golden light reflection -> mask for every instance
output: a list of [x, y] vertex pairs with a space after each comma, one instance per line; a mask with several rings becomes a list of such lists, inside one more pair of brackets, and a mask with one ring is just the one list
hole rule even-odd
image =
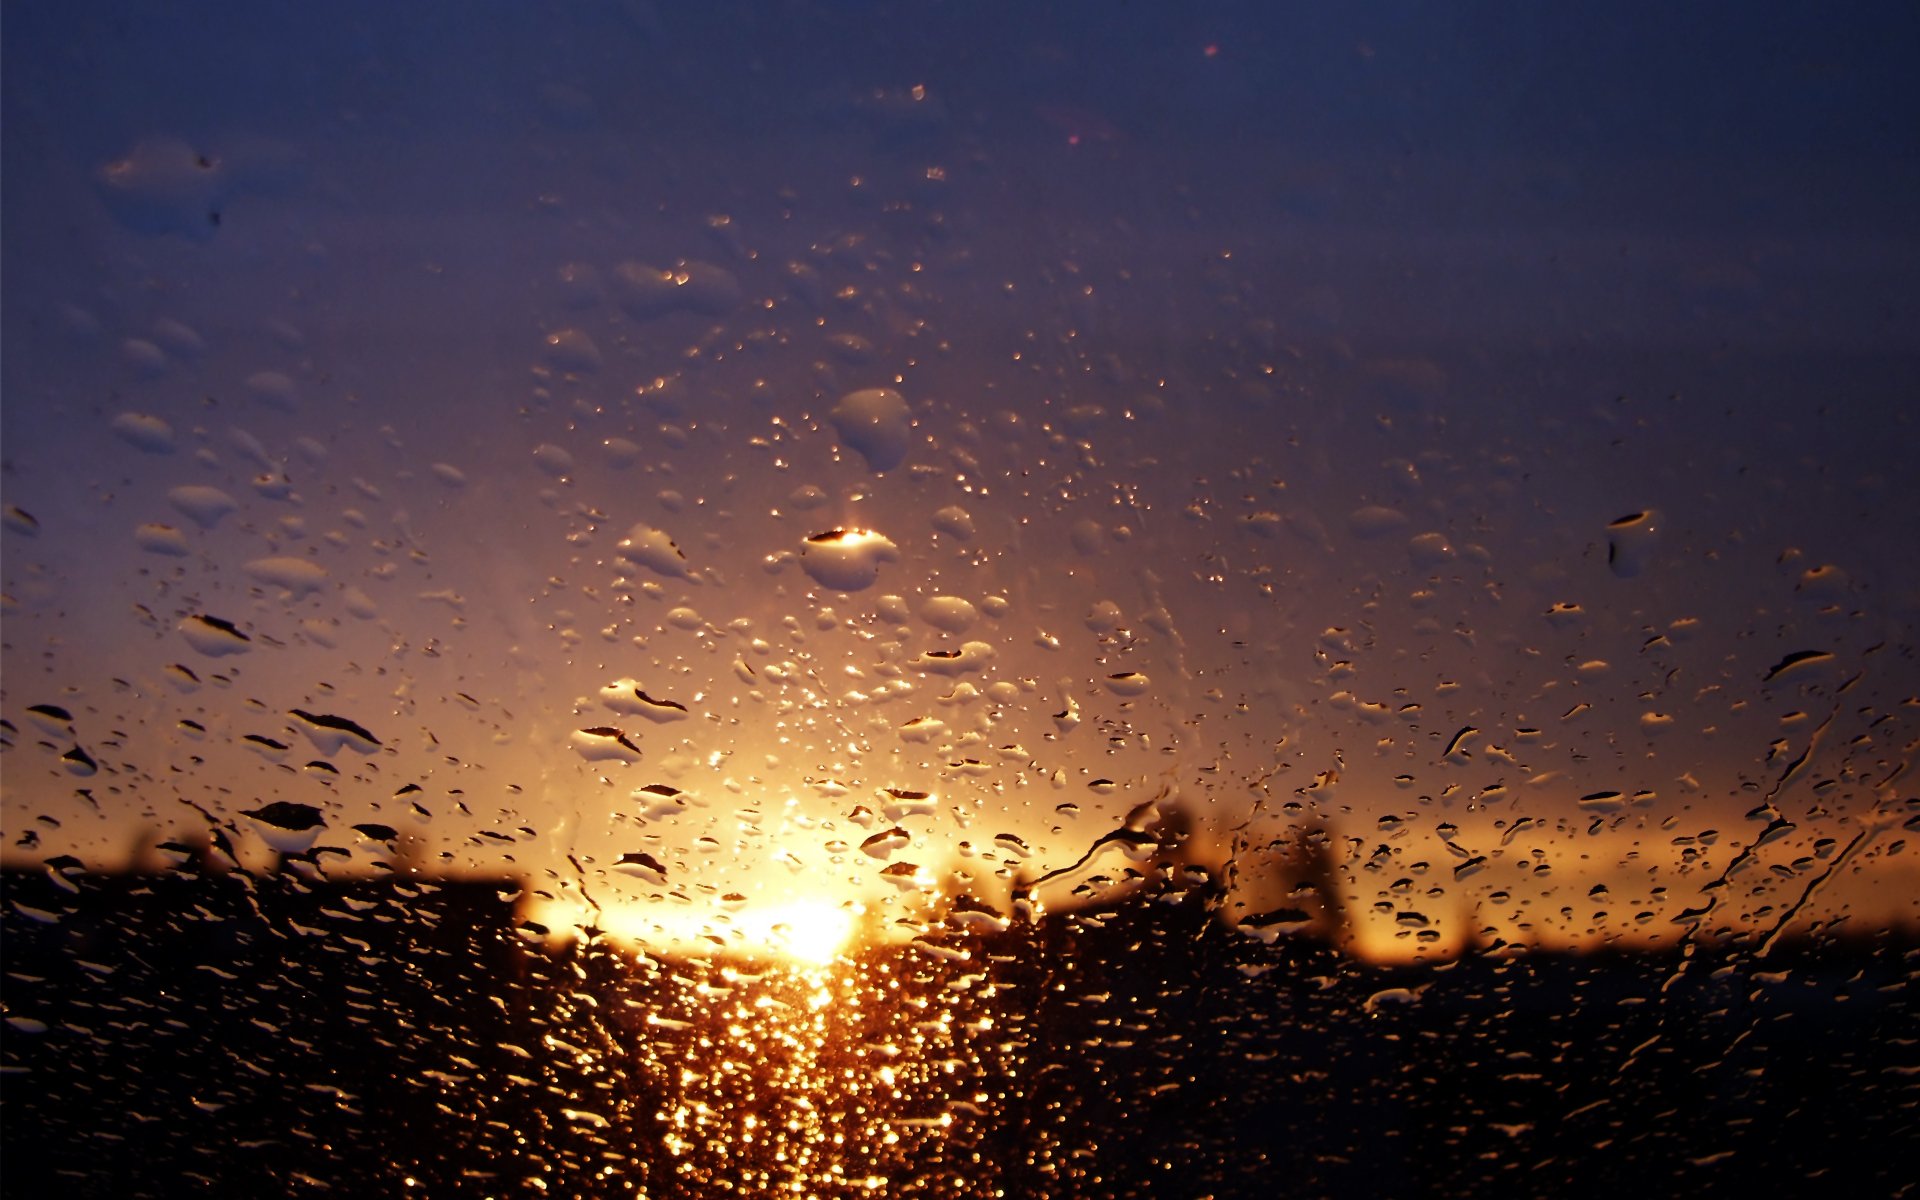
[[522, 893], [521, 919], [537, 927], [551, 943], [602, 941], [611, 946], [686, 959], [717, 959], [730, 962], [783, 962], [805, 970], [829, 966], [858, 945], [900, 940], [875, 930], [869, 906], [854, 898], [834, 900], [822, 895], [801, 895], [744, 902], [736, 894], [706, 905], [664, 901], [623, 901], [595, 904], [571, 892], [556, 896]]
[[743, 913], [735, 922], [741, 933], [757, 945], [775, 949], [805, 965], [824, 966], [834, 961], [853, 937], [861, 910], [849, 904], [836, 904], [823, 899], [800, 899]]
[[[884, 959], [834, 957], [820, 941], [825, 965], [807, 964], [796, 951], [784, 962], [762, 967], [686, 962], [664, 976], [637, 969], [633, 985], [671, 989], [671, 997], [656, 996], [645, 1020], [609, 1045], [587, 1052], [589, 1076], [608, 1079], [608, 1093], [623, 1096], [605, 1128], [641, 1142], [658, 1137], [678, 1186], [757, 1195], [839, 1196], [880, 1192], [903, 1170], [936, 1172], [958, 1152], [970, 1119], [988, 1115], [992, 1102], [977, 1082], [989, 1069], [975, 1059], [978, 1033], [995, 1027], [977, 1008], [989, 998], [979, 987], [952, 995], [941, 983], [945, 969], [895, 955]], [[798, 924], [838, 937], [852, 928], [830, 907], [796, 905], [759, 915], [785, 918], [767, 925]], [[954, 1195], [988, 1194], [953, 1174]], [[633, 1089], [612, 1082], [635, 1074], [646, 1083]], [[1004, 1076], [1013, 1064], [1000, 1061], [990, 1068]]]

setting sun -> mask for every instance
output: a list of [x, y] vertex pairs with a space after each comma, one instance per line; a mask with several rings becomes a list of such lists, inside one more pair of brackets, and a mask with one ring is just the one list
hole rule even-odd
[[535, 902], [525, 910], [529, 919], [569, 937], [591, 928], [617, 943], [645, 946], [657, 951], [703, 957], [718, 952], [749, 955], [779, 955], [810, 967], [831, 964], [853, 938], [863, 907], [853, 901], [837, 904], [821, 897], [802, 897], [759, 905], [745, 905], [732, 912], [700, 911], [660, 904], [611, 905], [594, 912], [570, 900]]
[[833, 962], [852, 937], [856, 915], [846, 907], [819, 899], [801, 899], [743, 914], [739, 919], [741, 930], [750, 938], [805, 964], [822, 967]]

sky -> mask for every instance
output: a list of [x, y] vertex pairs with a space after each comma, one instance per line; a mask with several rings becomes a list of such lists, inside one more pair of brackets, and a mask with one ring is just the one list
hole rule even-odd
[[4, 33], [3, 337], [5, 826], [10, 864], [68, 853], [105, 869], [218, 823], [255, 866], [287, 835], [242, 814], [276, 801], [315, 806], [347, 873], [401, 861], [431, 872], [517, 875], [566, 922], [590, 899], [653, 938], [751, 931], [805, 900], [907, 921], [959, 890], [1005, 906], [1014, 880], [1066, 865], [1149, 803], [1193, 819], [1196, 859], [1237, 862], [1235, 912], [1286, 904], [1285, 845], [1325, 830], [1368, 952], [1388, 955], [1493, 937], [1556, 944], [1676, 939], [1686, 930], [1911, 924], [1919, 573], [1909, 552], [1920, 120], [1907, 74], [1917, 23], [1897, 6], [1857, 7], [1839, 24], [1809, 6], [1386, 6], [1354, 12], [1224, 5], [1196, 14], [938, 6], [741, 6], [697, 14], [639, 3], [562, 15], [510, 6], [11, 7]]

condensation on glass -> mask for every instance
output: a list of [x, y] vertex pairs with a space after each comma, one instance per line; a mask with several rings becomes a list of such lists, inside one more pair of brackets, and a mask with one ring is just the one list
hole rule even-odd
[[[1726, 1185], [1782, 1177], [1894, 1186], [1914, 1140], [1916, 614], [1911, 453], [1912, 134], [1861, 117], [1901, 86], [1874, 38], [1776, 13], [1701, 68], [1677, 48], [1721, 44], [1690, 18], [1641, 15], [1632, 40], [1593, 14], [1000, 14], [740, 8], [722, 18], [637, 5], [596, 13], [10, 14], [6, 51], [4, 683], [8, 1172], [104, 1194], [171, 1194], [187, 1184], [438, 1195], [1145, 1195]], [[1799, 41], [1782, 100], [1742, 73], [1781, 39]], [[1587, 86], [1632, 63], [1656, 101]]]

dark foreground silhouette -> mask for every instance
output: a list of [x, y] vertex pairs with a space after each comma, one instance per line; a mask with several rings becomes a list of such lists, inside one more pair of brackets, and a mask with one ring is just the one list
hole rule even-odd
[[1920, 1029], [1914, 1005], [1920, 948], [1888, 938], [1780, 946], [1763, 961], [1704, 946], [1693, 954], [1471, 955], [1442, 966], [1372, 967], [1300, 936], [1267, 946], [1214, 922], [1196, 895], [1141, 896], [1117, 910], [990, 932], [935, 934], [931, 949], [878, 949], [811, 976], [769, 964], [668, 963], [598, 944], [552, 949], [520, 925], [511, 880], [314, 882], [287, 875], [106, 876], [36, 871], [5, 873], [4, 1183], [7, 1195], [754, 1195], [796, 1184], [802, 1194], [1081, 1196], [1558, 1195], [1785, 1193], [1907, 1194], [1920, 1161]]

